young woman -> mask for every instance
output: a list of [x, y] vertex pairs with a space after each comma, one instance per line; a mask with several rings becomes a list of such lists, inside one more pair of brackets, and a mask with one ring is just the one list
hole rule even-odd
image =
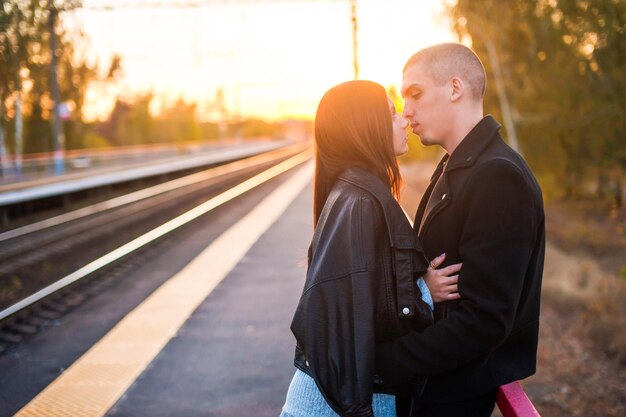
[[305, 284], [291, 327], [297, 342], [294, 363], [297, 369], [288, 391], [281, 417], [303, 417], [366, 416], [387, 417], [396, 416], [395, 395], [404, 395], [404, 387], [388, 387], [375, 373], [375, 347], [377, 343], [395, 339], [411, 330], [420, 330], [432, 323], [430, 293], [420, 277], [427, 273], [427, 281], [437, 283], [437, 270], [429, 268], [414, 231], [397, 201], [401, 180], [396, 156], [407, 152], [407, 120], [398, 114], [382, 86], [373, 82], [360, 80], [347, 82], [331, 88], [323, 97], [318, 107], [315, 122], [316, 163], [314, 194], [314, 217], [315, 231], [309, 251], [309, 265]]

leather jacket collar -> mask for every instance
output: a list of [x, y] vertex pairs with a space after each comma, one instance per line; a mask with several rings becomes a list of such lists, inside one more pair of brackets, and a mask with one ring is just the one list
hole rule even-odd
[[[403, 211], [385, 184], [375, 174], [358, 167], [351, 167], [339, 175], [338, 179], [352, 184], [366, 191], [377, 199], [381, 206], [388, 232], [390, 244], [394, 255], [394, 269], [396, 276], [396, 283], [397, 287], [396, 296], [398, 306], [413, 306], [417, 296], [414, 290], [414, 285], [417, 278], [425, 272], [428, 266], [428, 262], [424, 256], [423, 251], [416, 234]], [[416, 313], [412, 307], [408, 307], [408, 313], [400, 309], [397, 315], [401, 318], [412, 318]]]

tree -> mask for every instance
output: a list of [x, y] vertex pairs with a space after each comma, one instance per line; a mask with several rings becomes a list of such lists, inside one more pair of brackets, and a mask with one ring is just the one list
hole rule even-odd
[[[24, 124], [24, 150], [32, 152], [51, 150], [51, 121], [54, 103], [50, 87], [50, 66], [52, 55], [50, 48], [51, 29], [50, 20], [50, 10], [54, 9], [60, 12], [80, 7], [82, 2], [78, 0], [0, 0], [0, 139], [4, 136], [9, 148], [15, 151], [14, 129], [17, 97], [20, 97], [23, 104]], [[98, 78], [98, 65], [90, 65], [78, 52], [78, 46], [87, 43], [84, 35], [73, 36], [65, 31], [62, 24], [56, 24], [55, 33], [58, 39], [56, 54], [59, 62], [57, 70], [61, 101], [67, 102], [74, 109], [74, 118], [66, 127], [69, 147], [80, 147], [86, 131], [81, 115], [85, 94], [89, 83]], [[119, 58], [113, 58], [119, 68]]]
[[[626, 2], [618, 0], [583, 0], [569, 1], [547, 0], [513, 0], [506, 2], [491, 0], [459, 0], [448, 8], [454, 29], [461, 39], [470, 37], [473, 47], [482, 58], [488, 57], [487, 47], [494, 48], [502, 69], [503, 82], [512, 105], [514, 117], [524, 155], [544, 180], [563, 185], [563, 197], [580, 197], [583, 193], [583, 184], [586, 178], [596, 178], [599, 193], [605, 188], [602, 178], [610, 178], [613, 197], [620, 205], [622, 183], [626, 166], [625, 160], [626, 112], [625, 76], [626, 42]], [[498, 102], [491, 87], [486, 95], [485, 104], [488, 112], [499, 114]], [[489, 59], [483, 59], [491, 82], [494, 78], [493, 66]]]
[[196, 119], [196, 103], [188, 104], [181, 98], [176, 101], [171, 107], [165, 109], [159, 117], [157, 123], [159, 127], [158, 131], [160, 135], [155, 139], [159, 142], [177, 143], [181, 144], [188, 141], [196, 141], [202, 139], [200, 126]]
[[105, 137], [111, 143], [118, 146], [135, 145], [157, 142], [154, 136], [156, 130], [154, 120], [149, 110], [150, 104], [153, 98], [152, 94], [148, 94], [135, 98], [132, 102], [123, 100], [118, 98], [108, 120], [100, 125], [98, 129], [98, 133]]

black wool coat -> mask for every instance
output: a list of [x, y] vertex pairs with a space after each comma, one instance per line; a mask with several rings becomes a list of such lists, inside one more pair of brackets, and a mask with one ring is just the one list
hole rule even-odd
[[434, 325], [420, 333], [416, 332], [377, 346], [377, 372], [386, 384], [397, 384], [428, 375], [428, 381], [422, 393], [414, 393], [414, 400], [427, 404], [439, 404], [466, 400], [488, 392], [499, 386], [531, 375], [535, 372], [539, 322], [540, 294], [545, 248], [544, 212], [540, 187], [522, 157], [505, 144], [498, 132], [500, 125], [490, 116], [486, 116], [472, 130], [451, 155], [443, 158], [436, 170], [418, 208], [414, 225], [426, 256], [430, 259], [446, 252], [445, 265], [463, 262], [458, 284], [461, 300], [436, 304]]

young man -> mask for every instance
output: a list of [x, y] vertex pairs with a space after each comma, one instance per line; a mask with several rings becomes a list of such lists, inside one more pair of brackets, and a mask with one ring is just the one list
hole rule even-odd
[[505, 144], [498, 132], [500, 125], [490, 116], [483, 117], [482, 99], [486, 83], [485, 71], [478, 57], [469, 49], [459, 44], [450, 43], [437, 45], [420, 51], [410, 58], [404, 69], [402, 91], [405, 101], [404, 114], [424, 145], [440, 145], [447, 153], [440, 162], [420, 203], [414, 223], [426, 254], [431, 258], [445, 252], [445, 265], [463, 262], [458, 281], [460, 299], [437, 303], [435, 310], [435, 324], [420, 333], [411, 333], [395, 341], [377, 346], [378, 372], [384, 383], [393, 385], [418, 380], [417, 375], [430, 376], [424, 386], [413, 385], [411, 415], [423, 417], [446, 416], [489, 416], [494, 409], [497, 387], [535, 373], [538, 336], [540, 294], [545, 242], [544, 215], [541, 190], [522, 157]]

